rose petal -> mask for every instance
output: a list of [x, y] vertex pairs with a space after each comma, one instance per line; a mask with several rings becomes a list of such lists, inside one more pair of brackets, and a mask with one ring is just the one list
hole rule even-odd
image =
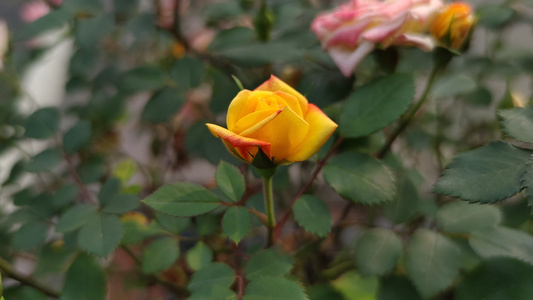
[[344, 47], [334, 47], [327, 50], [335, 63], [339, 68], [344, 75], [344, 76], [349, 77], [358, 64], [362, 61], [365, 56], [371, 52], [374, 48], [374, 43], [369, 42], [365, 41], [359, 45], [355, 51], [349, 49]]
[[229, 127], [228, 130], [240, 135], [247, 136], [252, 134], [263, 127], [271, 121], [280, 114], [282, 110], [275, 108], [277, 109], [268, 109], [257, 111], [247, 115], [239, 120], [236, 124], [234, 128]]
[[425, 51], [431, 51], [435, 46], [434, 40], [430, 37], [425, 35], [415, 34], [405, 34], [401, 35], [395, 40], [393, 44], [398, 45], [404, 45], [415, 46]]
[[257, 147], [261, 147], [265, 154], [271, 157], [271, 146], [269, 142], [267, 142], [251, 138], [243, 137], [232, 132], [220, 126], [213, 124], [206, 124], [206, 125], [212, 134], [216, 137], [220, 137], [224, 142], [229, 151], [233, 154], [238, 158], [250, 162], [253, 160], [252, 154], [254, 156], [257, 151]]
[[303, 114], [305, 115], [307, 111], [307, 106], [308, 102], [306, 98], [293, 88], [275, 76], [271, 75], [270, 79], [266, 81], [253, 91], [269, 91], [273, 92], [280, 91], [290, 94], [297, 98]]
[[226, 121], [228, 128], [233, 128], [239, 119], [252, 112], [255, 111], [256, 104], [257, 103], [248, 99], [252, 91], [246, 90], [241, 90], [235, 97], [231, 102], [228, 108], [228, 111]]
[[298, 147], [293, 150], [294, 154], [286, 157], [286, 160], [293, 161], [302, 161], [306, 160], [314, 154], [321, 148], [338, 126], [314, 104], [309, 104], [308, 108], [308, 112], [305, 118], [310, 127], [308, 132], [302, 143]]
[[291, 109], [297, 114], [301, 117], [303, 118], [303, 115], [302, 108], [296, 97], [292, 95], [282, 91], [278, 91], [274, 94], [282, 98]]

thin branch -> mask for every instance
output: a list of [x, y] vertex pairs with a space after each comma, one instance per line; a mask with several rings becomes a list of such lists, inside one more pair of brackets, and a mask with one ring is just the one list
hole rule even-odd
[[11, 266], [9, 262], [1, 258], [0, 259], [0, 269], [6, 276], [11, 278], [19, 282], [24, 285], [31, 287], [41, 292], [50, 297], [54, 298], [58, 298], [61, 296], [59, 292], [52, 289], [45, 285], [38, 282], [30, 276], [26, 276], [19, 273]]

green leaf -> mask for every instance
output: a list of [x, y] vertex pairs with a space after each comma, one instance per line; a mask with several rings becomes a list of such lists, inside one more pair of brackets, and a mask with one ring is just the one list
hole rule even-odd
[[493, 300], [529, 300], [533, 294], [533, 267], [516, 260], [508, 258], [498, 258], [485, 261], [473, 272], [467, 275], [458, 285], [455, 295], [457, 300], [470, 300], [474, 299]]
[[241, 172], [234, 166], [223, 161], [222, 160], [219, 164], [215, 174], [215, 177], [217, 185], [224, 194], [230, 199], [234, 202], [238, 202], [244, 194], [245, 190], [245, 181], [243, 176]]
[[57, 108], [53, 107], [45, 107], [47, 108], [42, 108], [36, 111], [28, 117], [24, 125], [25, 129], [25, 136], [36, 139], [46, 139], [54, 135], [57, 131], [59, 127], [60, 119], [61, 114]]
[[465, 101], [473, 105], [485, 107], [489, 107], [492, 102], [492, 95], [490, 91], [486, 88], [480, 85], [474, 91], [470, 92], [464, 96]]
[[515, 139], [524, 142], [533, 143], [533, 130], [530, 129], [533, 128], [533, 105], [530, 105], [524, 108], [517, 108], [509, 110], [503, 110], [498, 112], [502, 120], [501, 122], [503, 129], [506, 133], [506, 134]]
[[354, 152], [346, 152], [334, 157], [323, 169], [325, 180], [334, 190], [342, 196], [357, 203], [366, 204], [376, 204], [393, 200], [396, 195], [394, 179], [388, 168], [380, 161], [366, 154]]
[[42, 172], [49, 171], [55, 166], [61, 162], [63, 158], [62, 154], [58, 150], [54, 149], [46, 149], [33, 157], [31, 161], [27, 164], [25, 168], [27, 172], [36, 173]]
[[24, 159], [20, 159], [22, 160], [17, 161], [12, 167], [8, 177], [2, 184], [0, 187], [2, 187], [10, 184], [15, 182], [24, 172], [26, 167], [27, 161]]
[[141, 120], [149, 123], [158, 124], [166, 122], [170, 120], [172, 116], [176, 114], [183, 106], [185, 102], [185, 98], [181, 95], [180, 96], [180, 91], [174, 88], [166, 87], [154, 93], [154, 94], [146, 104], [142, 111]]
[[156, 212], [156, 216], [155, 216], [157, 221], [164, 229], [176, 234], [179, 234], [188, 227], [190, 223], [190, 219], [188, 218], [170, 216], [159, 212]]
[[86, 121], [81, 121], [75, 125], [67, 131], [63, 137], [63, 148], [67, 154], [71, 154], [83, 148], [89, 142], [91, 135], [91, 126], [90, 122]]
[[16, 36], [16, 40], [23, 40], [35, 37], [48, 31], [54, 29], [61, 27], [74, 17], [73, 13], [65, 9], [59, 9], [51, 11], [35, 21], [23, 27], [23, 28]]
[[189, 283], [188, 288], [191, 291], [196, 291], [204, 289], [207, 287], [215, 285], [226, 287], [230, 287], [233, 283], [235, 279], [235, 275], [233, 269], [226, 264], [220, 263], [215, 262], [205, 266], [193, 274], [193, 275]]
[[209, 44], [208, 49], [217, 51], [218, 50], [230, 49], [238, 45], [243, 45], [248, 44], [254, 42], [255, 38], [255, 34], [253, 30], [247, 27], [234, 26], [228, 29], [222, 30], [218, 32], [213, 41]]
[[60, 300], [106, 300], [106, 276], [100, 265], [90, 255], [80, 254], [75, 260], [69, 269], [66, 275], [66, 278], [61, 295]]
[[121, 214], [134, 210], [139, 207], [140, 203], [139, 199], [136, 195], [126, 194], [117, 194], [109, 201], [103, 206], [102, 211], [106, 213]]
[[443, 205], [438, 211], [436, 218], [437, 226], [445, 232], [456, 233], [468, 233], [486, 228], [495, 227], [501, 220], [501, 214], [498, 208], [494, 206], [474, 204], [458, 201]]
[[441, 77], [435, 82], [434, 87], [431, 92], [434, 97], [441, 98], [447, 98], [470, 93], [476, 90], [477, 84], [472, 78], [466, 75], [462, 74], [453, 74]]
[[[259, 67], [271, 63], [276, 63], [294, 61], [303, 58], [304, 52], [300, 46], [285, 42], [271, 42], [269, 43], [256, 43], [242, 46], [238, 46], [223, 50], [216, 53], [227, 58], [237, 65], [244, 67]], [[277, 55], [272, 55], [274, 53]]]
[[88, 252], [101, 257], [107, 257], [118, 245], [123, 235], [123, 226], [119, 219], [116, 215], [103, 213], [92, 217], [81, 229], [78, 236], [78, 243], [81, 248]]
[[266, 249], [258, 252], [253, 255], [248, 262], [246, 269], [246, 277], [251, 281], [256, 280], [261, 277], [266, 276], [280, 277], [288, 274], [292, 268], [294, 262], [292, 258], [281, 254], [277, 251], [273, 249]]
[[202, 242], [199, 242], [187, 252], [186, 257], [187, 263], [192, 270], [197, 271], [209, 264], [210, 264], [213, 259], [213, 253], [209, 247]]
[[402, 252], [402, 244], [400, 238], [391, 230], [379, 228], [374, 228], [364, 233], [358, 241], [355, 250], [355, 262], [359, 273], [364, 276], [377, 275], [382, 275], [394, 269]]
[[214, 284], [214, 285], [207, 286], [203, 289], [199, 289], [192, 292], [190, 296], [186, 300], [237, 300], [238, 298], [236, 294], [232, 290], [227, 287]]
[[303, 195], [294, 203], [293, 211], [295, 218], [299, 225], [303, 227], [305, 230], [322, 237], [326, 237], [331, 230], [331, 215], [328, 206], [318, 197], [311, 195]]
[[179, 256], [180, 250], [178, 246], [178, 241], [173, 237], [164, 237], [150, 243], [144, 250], [142, 258], [142, 269], [144, 273], [152, 273], [165, 270], [173, 264]]
[[513, 229], [502, 227], [496, 227], [494, 228], [488, 228], [482, 231], [474, 232], [469, 240], [469, 244], [476, 253], [484, 259], [488, 259], [494, 257], [511, 257], [516, 258], [533, 265], [533, 237], [525, 232]]
[[266, 276], [257, 278], [249, 283], [246, 289], [243, 300], [265, 300], [280, 299], [303, 300], [309, 300], [303, 289], [297, 282], [291, 281], [281, 277], [276, 277]]
[[155, 66], [145, 65], [136, 67], [124, 73], [120, 78], [117, 84], [117, 88], [123, 93], [128, 94], [133, 94], [138, 93], [143, 91], [154, 90], [162, 87], [167, 83], [168, 77], [162, 69]]
[[415, 91], [414, 78], [412, 74], [396, 74], [380, 78], [356, 89], [350, 96], [346, 102], [340, 118], [340, 134], [346, 137], [363, 137], [383, 128], [398, 118], [402, 113], [406, 111], [414, 96]]
[[44, 246], [38, 254], [38, 258], [37, 265], [33, 274], [33, 276], [38, 277], [48, 274], [53, 273], [65, 273], [72, 261], [75, 250], [60, 242], [55, 241]]
[[216, 195], [199, 185], [185, 182], [180, 182], [172, 184], [164, 185], [142, 201], [158, 211], [175, 216], [182, 217], [193, 216], [206, 213], [216, 208], [220, 205], [221, 201]]
[[425, 298], [431, 297], [451, 285], [459, 273], [459, 269], [461, 264], [461, 253], [458, 247], [451, 241], [439, 233], [425, 229], [418, 229], [412, 237], [406, 249], [406, 259], [407, 273], [417, 289]]
[[106, 181], [102, 186], [98, 194], [98, 199], [102, 206], [104, 206], [111, 202], [114, 197], [119, 194], [121, 183], [117, 178], [112, 177]]
[[59, 232], [66, 233], [77, 229], [81, 227], [97, 215], [98, 207], [94, 205], [88, 204], [81, 204], [73, 207], [66, 211], [60, 218], [56, 226], [56, 230]]
[[503, 141], [496, 141], [474, 150], [459, 155], [448, 165], [435, 185], [433, 191], [438, 194], [442, 194], [460, 198], [471, 202], [494, 203], [512, 196], [521, 190], [520, 180], [524, 171], [525, 165], [533, 151], [530, 151], [517, 148]]
[[77, 20], [76, 33], [76, 41], [81, 47], [85, 48], [89, 48], [98, 47], [101, 39], [107, 35], [111, 33], [114, 25], [114, 17], [112, 13], [88, 19]]
[[78, 186], [73, 184], [68, 184], [70, 185], [65, 185], [55, 192], [54, 196], [53, 203], [56, 208], [60, 208], [66, 205], [75, 201], [79, 194], [79, 190]]
[[487, 4], [482, 6], [478, 8], [479, 20], [476, 22], [481, 26], [483, 26], [492, 29], [497, 29], [502, 26], [509, 22], [516, 14], [515, 10], [508, 6], [504, 5]]
[[333, 281], [332, 284], [344, 297], [347, 300], [360, 300], [365, 299], [374, 300], [377, 292], [378, 285], [378, 281], [376, 277], [361, 277], [357, 272], [353, 271], [349, 271]]
[[377, 300], [417, 300], [422, 300], [422, 299], [411, 282], [407, 278], [396, 275], [392, 275], [380, 279], [379, 287], [377, 296]]
[[533, 163], [529, 163], [524, 174], [523, 173], [522, 184], [523, 188], [525, 188], [525, 195], [528, 201], [528, 205], [531, 209], [531, 213], [533, 213]]
[[201, 82], [204, 76], [205, 72], [205, 68], [203, 64], [200, 60], [192, 58], [186, 56], [176, 62], [173, 67], [171, 71], [171, 77], [175, 82], [178, 90], [185, 91], [198, 86]]
[[12, 246], [16, 249], [20, 251], [27, 251], [35, 248], [39, 246], [44, 244], [47, 236], [48, 230], [48, 226], [42, 222], [31, 220], [24, 224], [13, 234], [12, 239]]
[[396, 186], [397, 192], [395, 201], [389, 203], [383, 204], [384, 212], [388, 219], [395, 224], [403, 223], [409, 220], [417, 211], [418, 202], [420, 201], [420, 196], [417, 189], [413, 183], [406, 174], [402, 174], [401, 176], [397, 176]]
[[246, 208], [237, 206], [233, 206], [228, 209], [225, 213], [222, 220], [222, 228], [224, 233], [237, 244], [251, 231], [252, 227], [251, 219], [250, 214]]
[[124, 185], [134, 176], [137, 171], [137, 165], [136, 161], [130, 158], [126, 158], [118, 162], [114, 169], [113, 174], [116, 178], [120, 180], [123, 186]]

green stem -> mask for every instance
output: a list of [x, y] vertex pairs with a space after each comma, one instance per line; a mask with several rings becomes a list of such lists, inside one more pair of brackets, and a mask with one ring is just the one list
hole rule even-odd
[[267, 247], [270, 247], [274, 245], [274, 233], [273, 235], [275, 224], [276, 224], [274, 208], [273, 194], [272, 183], [272, 176], [268, 177], [263, 177], [263, 191], [264, 195], [265, 207], [267, 218], [268, 236]]
[[419, 101], [401, 118], [401, 122], [400, 124], [393, 133], [388, 139], [387, 142], [378, 153], [377, 156], [379, 158], [383, 158], [387, 154], [396, 138], [402, 133], [411, 121], [420, 108], [426, 101], [432, 86], [441, 68], [437, 66], [434, 66], [431, 73], [424, 90], [422, 95]]

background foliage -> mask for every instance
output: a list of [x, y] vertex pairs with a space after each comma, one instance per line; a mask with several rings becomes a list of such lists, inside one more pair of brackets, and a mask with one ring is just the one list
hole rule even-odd
[[[426, 102], [389, 149], [387, 143], [405, 119], [402, 115], [417, 103], [432, 68], [432, 54], [409, 48], [388, 49], [398, 55], [398, 61], [383, 60], [382, 49], [367, 57], [351, 78], [344, 78], [308, 27], [317, 13], [333, 6], [329, 1], [280, 0], [262, 1], [177, 1], [178, 7], [166, 7], [165, 1], [134, 1], [66, 0], [58, 6], [52, 0], [50, 13], [11, 32], [11, 43], [0, 78], [0, 152], [5, 175], [0, 192], [0, 261], [5, 299], [242, 299], [498, 299], [529, 300], [533, 292], [533, 231], [531, 215], [533, 204], [533, 108], [528, 97], [518, 97], [516, 87], [531, 86], [533, 51], [519, 48], [506, 39], [509, 32], [532, 27], [533, 2], [527, 0], [483, 2], [477, 6], [478, 24], [470, 51], [455, 58], [438, 76]], [[281, 167], [273, 180], [278, 222], [275, 247], [265, 248], [265, 218], [259, 174], [230, 155], [203, 125], [207, 122], [223, 124], [227, 106], [239, 90], [231, 75], [238, 77], [245, 88], [252, 89], [267, 79], [273, 73], [300, 91], [339, 124], [339, 129], [318, 154], [308, 161]], [[53, 48], [67, 40], [74, 50], [67, 63], [68, 77], [59, 105], [42, 105], [25, 89], [24, 76]], [[51, 43], [41, 38], [54, 33]]]

